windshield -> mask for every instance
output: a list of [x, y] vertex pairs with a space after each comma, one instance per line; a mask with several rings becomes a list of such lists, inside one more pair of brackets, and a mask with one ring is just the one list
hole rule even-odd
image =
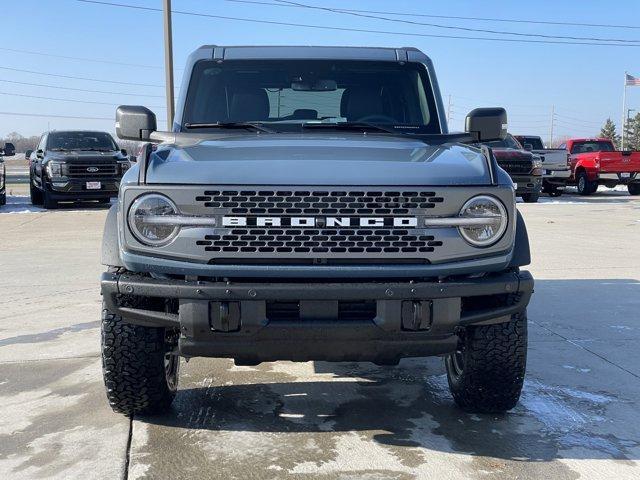
[[522, 149], [521, 145], [518, 143], [512, 135], [508, 134], [503, 140], [497, 140], [488, 142], [484, 142], [484, 144], [492, 148], [503, 148], [518, 149]]
[[615, 150], [611, 142], [605, 141], [585, 141], [583, 142], [574, 142], [572, 148], [571, 153], [604, 152], [611, 152]]
[[422, 64], [341, 60], [337, 61], [315, 60], [251, 60], [253, 61], [198, 62], [194, 68], [184, 110], [183, 125], [247, 122], [270, 123], [269, 129], [281, 124], [361, 122], [387, 126], [416, 133], [441, 133], [432, 90], [426, 69]]
[[47, 150], [76, 150], [114, 151], [118, 149], [111, 135], [105, 132], [83, 132], [52, 132], [48, 135], [47, 146]]

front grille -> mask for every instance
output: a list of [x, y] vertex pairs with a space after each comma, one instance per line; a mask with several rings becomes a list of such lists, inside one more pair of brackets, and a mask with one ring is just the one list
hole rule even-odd
[[75, 163], [71, 164], [66, 164], [64, 168], [63, 174], [70, 177], [84, 177], [88, 178], [103, 177], [112, 177], [118, 175], [118, 167], [117, 163]]
[[[326, 261], [365, 258], [381, 261], [399, 259], [424, 262], [432, 252], [443, 245], [442, 239], [434, 237], [433, 231], [419, 226], [425, 216], [437, 215], [443, 210], [445, 198], [434, 191], [427, 189], [406, 190], [386, 189], [345, 189], [295, 188], [242, 190], [236, 187], [232, 189], [206, 189], [194, 195], [195, 204], [194, 211], [216, 216], [220, 227], [212, 229], [195, 239], [195, 243], [205, 255], [210, 255], [211, 263], [224, 258], [243, 259], [280, 259], [292, 262], [322, 259]], [[259, 226], [256, 221], [262, 217], [277, 218], [281, 223]], [[224, 224], [224, 217], [241, 218], [245, 224]], [[292, 218], [310, 219], [312, 223], [302, 225], [291, 222]], [[359, 223], [368, 218], [381, 219], [379, 224]], [[413, 224], [395, 223], [400, 219], [410, 220]], [[341, 223], [328, 222], [326, 218], [341, 219]]]
[[442, 241], [436, 241], [434, 236], [417, 234], [407, 229], [307, 229], [282, 228], [276, 229], [269, 228], [232, 229], [226, 234], [207, 235], [195, 243], [209, 252], [250, 253], [427, 253], [442, 245]]
[[240, 215], [246, 214], [261, 215], [341, 215], [355, 214], [360, 215], [398, 215], [407, 214], [416, 209], [429, 209], [444, 201], [443, 197], [437, 196], [435, 192], [423, 191], [362, 191], [292, 190], [241, 190], [206, 190], [204, 194], [196, 197], [196, 202], [210, 208], [227, 209], [229, 213]]
[[528, 174], [532, 171], [533, 166], [532, 162], [528, 161], [510, 161], [498, 160], [498, 165], [505, 170], [508, 174]]

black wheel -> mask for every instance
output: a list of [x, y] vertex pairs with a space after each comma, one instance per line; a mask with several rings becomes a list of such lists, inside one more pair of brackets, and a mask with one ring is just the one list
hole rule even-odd
[[0, 206], [6, 205], [6, 192], [1, 194], [0, 195]]
[[587, 173], [583, 171], [578, 174], [577, 181], [577, 189], [579, 194], [584, 196], [592, 194], [596, 191], [598, 186], [597, 182], [589, 181], [588, 178]]
[[52, 198], [51, 197], [50, 193], [46, 191], [46, 188], [42, 193], [42, 200], [43, 198], [42, 204], [45, 209], [56, 209], [58, 206], [58, 202]]
[[35, 205], [39, 206], [43, 204], [43, 198], [42, 193], [38, 188], [33, 185], [33, 181], [31, 179], [30, 181], [30, 199], [32, 204]]
[[551, 186], [547, 188], [547, 192], [550, 197], [559, 197], [562, 195], [563, 191], [557, 187]]
[[640, 183], [629, 183], [627, 187], [630, 195], [640, 195]]
[[525, 203], [537, 203], [540, 195], [539, 193], [528, 193], [522, 195], [522, 198]]
[[130, 415], [135, 413], [144, 414], [155, 414], [168, 410], [176, 394], [178, 383], [180, 358], [175, 349], [177, 335], [163, 328], [146, 327], [127, 323], [119, 316], [109, 311], [103, 303], [102, 320], [102, 360], [103, 374], [108, 400], [114, 412]]
[[519, 399], [525, 377], [527, 349], [527, 324], [526, 311], [513, 316], [509, 322], [483, 326], [467, 327], [461, 336], [457, 351], [444, 358], [450, 390], [456, 404], [465, 411], [484, 413], [504, 412], [514, 407]]

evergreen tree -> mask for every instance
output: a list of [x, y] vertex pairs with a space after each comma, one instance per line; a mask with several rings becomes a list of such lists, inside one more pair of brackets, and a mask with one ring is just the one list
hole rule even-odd
[[613, 121], [609, 118], [608, 118], [601, 130], [599, 136], [602, 138], [606, 138], [611, 139], [617, 149], [621, 148], [620, 147], [621, 137], [616, 132], [616, 127]]
[[634, 117], [629, 119], [626, 124], [625, 133], [625, 150], [632, 150], [636, 151], [640, 150], [640, 112]]

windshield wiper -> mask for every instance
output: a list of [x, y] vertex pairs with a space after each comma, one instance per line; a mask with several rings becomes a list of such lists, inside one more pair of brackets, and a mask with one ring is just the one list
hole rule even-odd
[[408, 134], [392, 128], [386, 127], [376, 124], [364, 122], [349, 122], [327, 123], [319, 123], [307, 122], [302, 124], [302, 128], [334, 129], [345, 130], [372, 130], [379, 131], [396, 135], [406, 135]]
[[188, 129], [203, 129], [212, 128], [235, 129], [251, 129], [262, 132], [269, 133], [275, 133], [274, 131], [265, 127], [258, 123], [250, 122], [216, 122], [214, 123], [185, 123], [184, 127]]

